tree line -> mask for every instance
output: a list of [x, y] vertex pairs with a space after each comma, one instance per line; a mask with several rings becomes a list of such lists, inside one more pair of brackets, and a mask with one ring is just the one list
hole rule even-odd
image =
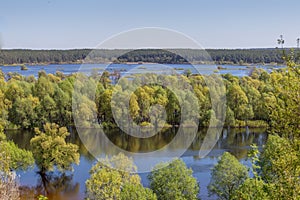
[[103, 62], [113, 62], [117, 63], [138, 62], [163, 63], [183, 64], [188, 62], [193, 63], [209, 63], [214, 62], [218, 64], [276, 64], [283, 64], [282, 55], [282, 51], [276, 48], [270, 48], [268, 49], [207, 49], [206, 51], [193, 49], [168, 49], [170, 50], [154, 49], [128, 50], [117, 49], [113, 50], [97, 49], [96, 50], [90, 49], [55, 50], [34, 50], [24, 49], [0, 50], [0, 65], [25, 64], [48, 64], [71, 63], [80, 63], [84, 60], [87, 62], [94, 62], [98, 63]]

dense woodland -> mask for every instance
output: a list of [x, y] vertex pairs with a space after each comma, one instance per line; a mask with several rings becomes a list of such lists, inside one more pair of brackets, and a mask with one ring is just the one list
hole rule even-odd
[[[73, 116], [83, 116], [80, 126], [89, 126], [89, 123], [98, 123], [105, 127], [112, 127], [116, 126], [112, 111], [118, 108], [111, 108], [112, 96], [113, 92], [118, 91], [124, 98], [129, 95], [128, 90], [136, 84], [143, 85], [143, 81], [147, 81], [144, 76], [136, 75], [134, 81], [127, 79], [121, 79], [121, 88], [111, 84], [111, 75], [107, 72], [103, 72], [101, 76], [96, 70], [90, 77], [80, 74], [76, 74], [65, 76], [59, 72], [54, 75], [40, 71], [38, 79], [32, 76], [25, 77], [15, 73], [10, 73], [5, 76], [2, 72], [1, 79], [0, 95], [1, 115], [1, 125], [5, 128], [9, 128], [32, 129], [36, 127], [41, 128], [46, 122], [55, 123], [61, 126], [70, 126], [74, 125]], [[225, 101], [227, 107], [226, 111], [213, 109], [211, 104], [210, 97], [212, 91], [216, 86], [209, 87], [205, 84], [216, 80], [216, 75], [205, 76], [199, 75], [183, 75], [177, 76], [173, 75], [163, 76], [152, 74], [147, 74], [146, 78], [158, 83], [162, 82], [169, 85], [170, 87], [177, 88], [181, 98], [192, 105], [198, 103], [200, 109], [197, 114], [191, 105], [189, 115], [194, 119], [199, 121], [199, 126], [205, 127], [209, 125], [211, 118], [218, 120], [222, 120], [217, 112], [226, 112], [225, 126], [240, 127], [248, 126], [253, 127], [268, 126], [270, 119], [267, 108], [275, 102], [276, 96], [272, 83], [282, 76], [282, 72], [276, 72], [269, 74], [261, 69], [254, 69], [251, 75], [240, 78], [227, 74], [222, 77], [225, 84], [224, 90], [218, 91], [219, 95], [226, 94]], [[149, 110], [152, 105], [158, 104], [165, 107], [167, 116], [166, 121], [169, 125], [180, 125], [181, 110], [180, 105], [174, 92], [158, 84], [156, 85], [145, 85], [134, 91], [130, 98], [130, 115], [137, 124], [148, 125], [151, 121]], [[191, 84], [194, 95], [192, 99], [178, 84], [182, 84], [182, 80]], [[125, 113], [120, 109], [115, 114], [126, 121]], [[76, 88], [82, 92], [73, 94], [75, 83], [83, 88]], [[74, 112], [72, 115], [72, 97], [74, 104]], [[98, 118], [91, 118], [94, 114], [96, 114]], [[119, 105], [118, 109], [126, 105]], [[93, 88], [96, 92], [93, 95]]]
[[[285, 58], [287, 66], [286, 70], [275, 71], [270, 74], [260, 69], [255, 69], [250, 76], [240, 78], [227, 74], [222, 77], [226, 90], [216, 90], [217, 86], [215, 75], [205, 76], [187, 74], [178, 76], [172, 75], [162, 77], [158, 75], [148, 74], [147, 77], [157, 83], [173, 84], [178, 87], [179, 80], [184, 80], [192, 86], [192, 92], [197, 96], [193, 99], [187, 91], [179, 97], [184, 101], [198, 103], [200, 107], [199, 112], [194, 111], [191, 103], [187, 112], [200, 122], [199, 126], [207, 126], [210, 120], [218, 122], [221, 109], [213, 109], [210, 99], [211, 95], [225, 92], [227, 100], [225, 126], [269, 126], [269, 139], [261, 153], [254, 144], [248, 158], [252, 161], [251, 176], [247, 167], [238, 162], [236, 158], [229, 153], [224, 153], [217, 164], [212, 170], [212, 178], [208, 188], [211, 194], [217, 195], [219, 199], [285, 199], [298, 200], [300, 196], [300, 102], [299, 93], [300, 69], [292, 55]], [[95, 70], [91, 76], [76, 74], [66, 76], [59, 72], [55, 75], [40, 72], [37, 80], [34, 76], [24, 77], [18, 74], [1, 74], [0, 87], [0, 115], [1, 119], [0, 142], [0, 198], [7, 199], [19, 199], [19, 193], [18, 186], [12, 171], [19, 169], [26, 169], [35, 163], [45, 184], [49, 182], [47, 174], [52, 172], [56, 169], [61, 172], [60, 176], [65, 176], [64, 172], [72, 170], [72, 164], [79, 164], [78, 145], [66, 142], [66, 138], [69, 134], [67, 127], [74, 124], [73, 117], [80, 116], [82, 120], [80, 126], [88, 126], [92, 124], [100, 124], [106, 127], [114, 127], [115, 123], [112, 113], [114, 106], [112, 95], [114, 90], [120, 91], [121, 97], [128, 95], [127, 91], [135, 82], [140, 83], [147, 81], [138, 75], [133, 79], [124, 80], [120, 87], [112, 84], [109, 72], [104, 72], [101, 77]], [[139, 175], [126, 171], [127, 169], [136, 170], [131, 158], [120, 154], [96, 164], [90, 171], [90, 177], [86, 183], [86, 199], [120, 199], [124, 200], [153, 199], [165, 200], [170, 199], [184, 199], [189, 200], [198, 199], [199, 187], [192, 173], [181, 160], [175, 160], [168, 165], [164, 163], [158, 165], [149, 175], [150, 188], [144, 188], [141, 183]], [[151, 121], [149, 114], [150, 105], [160, 104], [166, 108], [167, 120], [168, 125], [176, 125], [180, 123], [179, 116], [184, 112], [179, 105], [180, 100], [175, 97], [172, 91], [158, 84], [142, 85], [130, 95], [130, 115], [138, 125], [149, 125]], [[31, 151], [20, 150], [13, 142], [7, 140], [3, 130], [8, 128], [35, 129], [35, 135], [31, 140]], [[115, 112], [116, 116], [122, 117], [124, 113], [122, 109]], [[77, 80], [77, 88], [83, 93], [74, 93], [74, 85]], [[195, 121], [182, 121], [188, 125], [195, 125]], [[75, 109], [72, 114], [72, 99], [75, 100]], [[40, 190], [42, 194], [47, 195], [47, 190]], [[216, 83], [209, 88], [206, 83]], [[48, 199], [40, 195], [38, 199]], [[92, 93], [95, 88], [96, 94]]]
[[4, 50], [0, 50], [0, 65], [23, 64], [28, 64], [71, 63], [79, 63], [86, 59], [85, 61], [90, 62], [136, 62], [167, 63], [176, 63], [176, 64], [189, 62], [196, 63], [208, 63], [212, 61], [216, 62], [218, 64], [253, 64], [251, 63], [260, 64], [279, 64], [283, 63], [282, 56], [282, 50], [275, 48], [271, 49], [236, 49], [232, 50], [228, 49], [208, 49], [207, 52], [202, 50], [184, 49], [162, 50], [152, 49], [136, 50], [132, 51], [126, 50], [99, 50], [85, 49], [63, 50], [30, 50], [24, 49]]

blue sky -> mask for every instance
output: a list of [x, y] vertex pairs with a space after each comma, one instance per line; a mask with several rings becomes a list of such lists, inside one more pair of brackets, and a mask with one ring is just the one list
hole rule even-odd
[[182, 32], [198, 41], [205, 48], [247, 48], [276, 47], [276, 40], [281, 33], [285, 36], [286, 46], [296, 46], [296, 38], [300, 37], [300, 0], [294, 0], [250, 0], [189, 0], [185, 1], [173, 0], [108, 0], [104, 1], [96, 0], [0, 0], [0, 35], [2, 48], [23, 48], [48, 49], [92, 48], [110, 36], [129, 29], [145, 27], [160, 27], [172, 29]]

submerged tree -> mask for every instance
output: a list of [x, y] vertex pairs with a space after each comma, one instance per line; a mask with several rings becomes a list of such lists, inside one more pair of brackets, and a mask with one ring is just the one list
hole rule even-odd
[[[90, 172], [91, 177], [86, 181], [86, 195], [87, 199], [92, 200], [104, 200], [127, 199], [131, 196], [135, 198], [132, 199], [138, 198], [144, 195], [148, 195], [150, 198], [148, 199], [155, 199], [154, 195], [149, 190], [142, 187], [139, 176], [130, 172], [136, 171], [136, 167], [134, 164], [132, 159], [120, 153], [116, 156], [114, 156], [110, 159], [106, 158], [101, 160], [94, 166], [92, 168]], [[131, 189], [136, 187], [137, 191]]]
[[32, 147], [33, 154], [35, 158], [35, 161], [40, 170], [41, 173], [45, 173], [48, 171], [53, 171], [55, 167], [60, 171], [72, 170], [72, 163], [79, 164], [79, 159], [78, 146], [74, 144], [68, 143], [66, 141], [66, 137], [70, 134], [65, 127], [60, 127], [55, 124], [46, 123], [44, 126], [44, 132], [40, 131], [39, 129], [35, 129], [36, 134], [34, 138], [31, 139], [30, 143]]
[[[94, 200], [109, 199], [113, 200], [114, 199], [130, 199], [131, 196], [134, 199], [142, 199], [148, 196], [147, 200], [148, 199], [155, 199], [155, 195], [148, 189], [144, 188], [141, 184], [140, 177], [132, 172], [136, 172], [136, 167], [134, 164], [132, 159], [120, 153], [116, 156], [114, 156], [110, 159], [108, 158], [100, 160], [95, 166], [93, 166], [90, 172], [91, 176], [86, 182], [86, 195], [87, 199]], [[134, 190], [131, 188], [135, 188]]]
[[170, 163], [162, 163], [157, 165], [148, 177], [150, 181], [150, 187], [156, 194], [158, 199], [161, 200], [177, 199], [186, 200], [194, 200], [198, 199], [199, 187], [196, 178], [194, 178], [192, 174], [194, 172], [190, 169], [188, 169], [184, 162], [180, 159], [176, 159]]

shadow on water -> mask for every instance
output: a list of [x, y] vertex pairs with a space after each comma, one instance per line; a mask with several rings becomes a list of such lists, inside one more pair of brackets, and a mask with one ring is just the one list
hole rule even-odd
[[[109, 144], [96, 140], [93, 129], [86, 129], [83, 134], [86, 136], [84, 145], [73, 127], [70, 131], [70, 136], [66, 139], [70, 142], [78, 145], [80, 153], [80, 165], [74, 165], [74, 172], [60, 173], [56, 171], [52, 173], [42, 174], [38, 174], [38, 168], [36, 167], [28, 171], [18, 171], [17, 173], [20, 177], [22, 199], [37, 199], [35, 197], [40, 194], [46, 194], [50, 199], [61, 200], [66, 200], [70, 199], [75, 200], [80, 199], [84, 199], [85, 189], [85, 182], [89, 177], [89, 170], [96, 161], [93, 155], [90, 154], [85, 145], [100, 145], [105, 147], [105, 153], [113, 156], [116, 152], [110, 148]], [[265, 144], [267, 137], [264, 129], [223, 129], [222, 133], [219, 138], [215, 146], [205, 158], [199, 158], [199, 152], [207, 131], [206, 129], [200, 129], [190, 146], [181, 157], [188, 167], [192, 168], [195, 176], [200, 183], [201, 192], [199, 196], [203, 199], [215, 199], [208, 197], [206, 187], [209, 183], [210, 177], [210, 170], [217, 162], [219, 157], [226, 151], [231, 153], [237, 157], [244, 164], [249, 165], [248, 161], [245, 160], [251, 144], [255, 143], [260, 147]], [[150, 138], [146, 138], [142, 139], [133, 137], [126, 134], [117, 129], [106, 131], [106, 135], [113, 144], [127, 151], [134, 152], [150, 152], [164, 147], [171, 142], [177, 133], [177, 129], [168, 129], [155, 135]], [[26, 149], [30, 149], [30, 140], [35, 134], [29, 131], [10, 130], [6, 132], [8, 139], [12, 140], [20, 147]], [[184, 140], [169, 147], [172, 153], [184, 147]], [[140, 174], [144, 186], [148, 186], [149, 182], [147, 178], [147, 173]], [[185, 138], [189, 138], [189, 134], [185, 132]]]

